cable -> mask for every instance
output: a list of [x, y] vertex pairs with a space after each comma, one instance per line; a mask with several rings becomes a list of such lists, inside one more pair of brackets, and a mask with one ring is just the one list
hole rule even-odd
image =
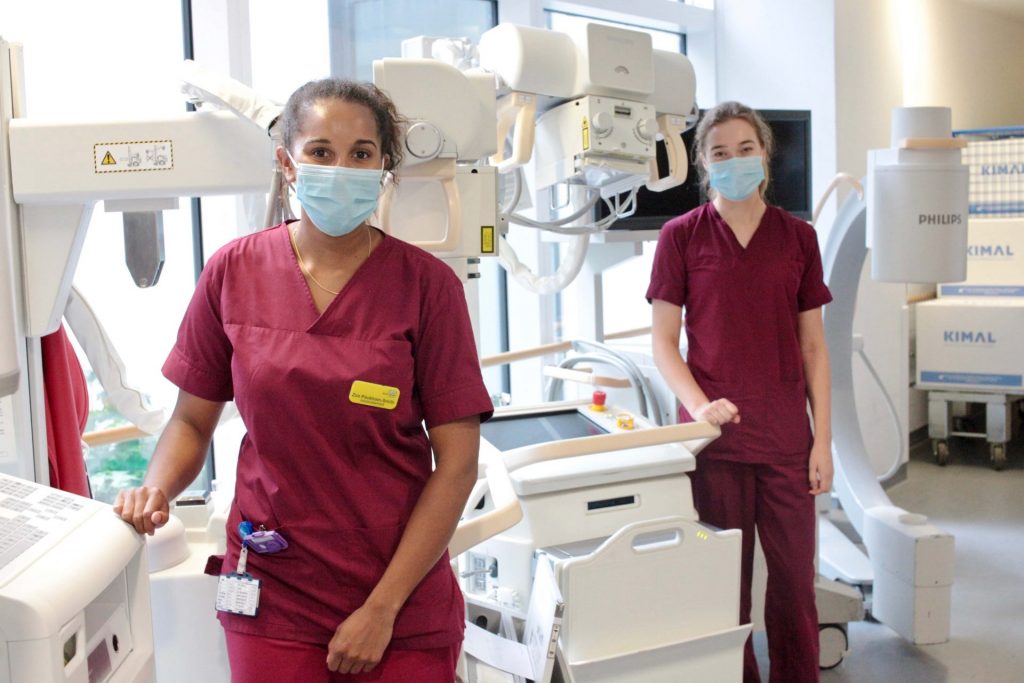
[[608, 230], [618, 219], [628, 217], [634, 214], [637, 208], [636, 199], [639, 187], [629, 191], [627, 199], [623, 202], [618, 195], [612, 199], [603, 199], [609, 210], [609, 215], [592, 223], [576, 226], [566, 226], [566, 224], [580, 219], [595, 206], [601, 197], [596, 195], [589, 199], [584, 206], [566, 217], [547, 221], [542, 221], [526, 217], [519, 214], [505, 214], [506, 219], [511, 223], [547, 231], [559, 234], [572, 235], [592, 234]]
[[544, 295], [560, 292], [576, 278], [583, 266], [589, 244], [589, 235], [578, 235], [568, 243], [567, 254], [555, 273], [545, 276], [536, 275], [520, 262], [513, 248], [503, 235], [499, 239], [498, 259], [503, 268], [526, 289], [534, 293]]
[[661, 426], [662, 424], [660, 403], [644, 374], [634, 362], [627, 356], [605, 344], [589, 340], [573, 340], [572, 345], [573, 349], [578, 352], [586, 348], [592, 349], [618, 359], [628, 367], [630, 378], [636, 386], [640, 387], [646, 397], [654, 415], [653, 419], [656, 425]]
[[881, 390], [896, 431], [898, 448], [897, 457], [892, 465], [887, 471], [877, 477], [879, 482], [885, 482], [892, 478], [898, 471], [903, 461], [905, 448], [898, 414], [895, 406], [880, 377], [874, 368], [864, 351], [862, 347], [854, 350], [863, 360], [870, 374]]
[[[629, 376], [631, 373], [629, 367], [620, 357], [599, 353], [593, 354], [582, 354], [564, 359], [557, 367], [564, 368], [571, 368], [582, 362], [601, 363], [615, 367]], [[643, 389], [635, 380], [633, 384], [636, 391], [639, 411], [644, 417], [650, 417]], [[558, 378], [552, 378], [548, 386], [547, 401], [555, 401], [555, 396], [563, 381]], [[656, 423], [660, 420], [659, 416], [655, 419]]]
[[830, 194], [837, 188], [840, 183], [847, 183], [855, 190], [859, 199], [864, 199], [864, 189], [860, 182], [854, 177], [848, 174], [840, 172], [834, 178], [822, 194], [814, 209], [812, 216], [811, 225], [815, 224]]

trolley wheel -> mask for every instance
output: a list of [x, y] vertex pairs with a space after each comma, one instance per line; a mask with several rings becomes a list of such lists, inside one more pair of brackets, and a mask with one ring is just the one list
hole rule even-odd
[[1007, 457], [1005, 444], [990, 444], [990, 459], [993, 469], [1000, 471], [1005, 468], [1007, 461]]
[[834, 668], [840, 664], [848, 650], [848, 639], [845, 626], [841, 624], [820, 624], [819, 629], [819, 668], [825, 670]]
[[946, 466], [949, 462], [949, 449], [948, 442], [944, 439], [933, 440], [933, 451], [936, 461], [939, 466]]

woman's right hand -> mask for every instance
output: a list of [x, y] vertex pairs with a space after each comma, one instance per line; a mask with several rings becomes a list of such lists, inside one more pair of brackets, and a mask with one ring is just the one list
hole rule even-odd
[[692, 413], [692, 417], [697, 421], [705, 421], [716, 426], [720, 426], [729, 423], [740, 423], [740, 417], [738, 409], [732, 402], [727, 399], [721, 398], [706, 403], [699, 407]]
[[160, 488], [152, 486], [141, 486], [134, 488], [121, 490], [117, 495], [113, 508], [114, 512], [124, 521], [132, 525], [137, 532], [153, 535], [156, 529], [166, 524], [169, 518], [169, 502], [165, 494]]

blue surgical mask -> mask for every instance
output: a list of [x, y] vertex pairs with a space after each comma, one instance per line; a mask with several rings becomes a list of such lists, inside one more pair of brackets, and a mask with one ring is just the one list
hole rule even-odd
[[742, 201], [756, 191], [765, 178], [762, 155], [735, 157], [725, 160], [711, 163], [708, 167], [709, 185], [725, 198], [732, 201]]
[[380, 192], [383, 169], [360, 169], [312, 164], [298, 163], [289, 155], [297, 171], [295, 185], [297, 198], [312, 223], [325, 234], [336, 237], [346, 235], [363, 223], [376, 209]]

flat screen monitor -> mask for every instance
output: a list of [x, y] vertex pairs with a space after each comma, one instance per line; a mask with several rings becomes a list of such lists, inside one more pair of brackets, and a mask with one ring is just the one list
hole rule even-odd
[[[807, 110], [757, 110], [772, 129], [775, 142], [775, 150], [769, 166], [771, 179], [767, 199], [770, 204], [776, 205], [805, 220], [810, 220], [813, 211], [811, 189], [811, 112]], [[708, 200], [699, 187], [698, 174], [693, 162], [693, 145], [695, 132], [695, 127], [682, 135], [688, 154], [688, 173], [686, 182], [682, 185], [662, 192], [652, 192], [643, 187], [638, 192], [636, 213], [631, 217], [618, 220], [612, 225], [612, 229], [627, 230], [658, 230], [669, 219], [683, 214]], [[667, 157], [664, 144], [659, 142], [657, 151], [660, 174], [667, 174]], [[599, 218], [606, 216], [608, 212], [603, 202], [598, 202]]]
[[481, 435], [500, 451], [506, 451], [525, 446], [573, 438], [606, 434], [607, 432], [575, 410], [561, 411], [520, 416], [497, 417], [481, 424]]

